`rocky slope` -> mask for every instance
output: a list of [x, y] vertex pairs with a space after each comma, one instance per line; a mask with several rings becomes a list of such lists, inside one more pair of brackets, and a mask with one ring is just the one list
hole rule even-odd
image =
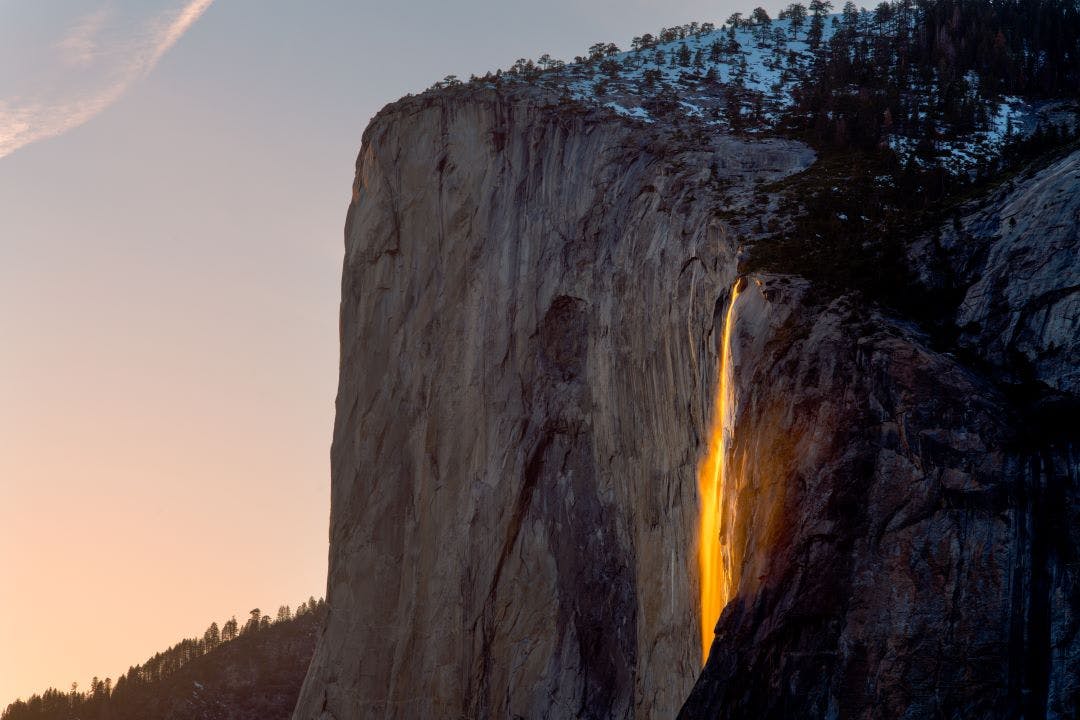
[[[1024, 381], [1049, 388], [1060, 412], [1076, 394], [1076, 262], [1075, 199], [1054, 191], [1076, 175], [1068, 164], [1017, 182], [1007, 200], [975, 210], [918, 252], [926, 285], [964, 299], [941, 311], [956, 317], [977, 363], [938, 350], [915, 326], [843, 297], [822, 301], [799, 278], [761, 274], [746, 278], [732, 315], [733, 396], [728, 512], [721, 532], [734, 563], [734, 598], [721, 617], [707, 667], [699, 668], [696, 473], [708, 436], [717, 380], [719, 336], [744, 245], [779, 206], [759, 185], [810, 166], [815, 154], [796, 142], [715, 137], [693, 148], [658, 128], [565, 104], [537, 89], [492, 90], [464, 87], [406, 99], [383, 109], [365, 133], [347, 224], [341, 312], [341, 365], [334, 441], [328, 619], [294, 716], [297, 720], [372, 717], [665, 718], [688, 717], [1066, 717], [1077, 702], [1076, 571], [1076, 455], [1068, 427], [1055, 434], [1020, 432], [1032, 414], [1010, 394], [1011, 357], [1031, 351]], [[1032, 204], [1057, 196], [1056, 218], [1037, 228], [1008, 223], [1008, 201], [1035, 223]], [[1011, 273], [1022, 256], [1039, 281]], [[731, 221], [753, 207], [754, 228]], [[1013, 338], [995, 347], [1002, 322]]]

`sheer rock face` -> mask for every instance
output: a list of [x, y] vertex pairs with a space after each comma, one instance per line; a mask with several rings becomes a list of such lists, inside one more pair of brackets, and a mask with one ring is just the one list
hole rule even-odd
[[736, 303], [732, 345], [736, 398], [731, 464], [734, 469], [732, 528], [738, 592], [721, 617], [709, 662], [682, 712], [681, 718], [1070, 717], [1078, 700], [1075, 568], [1070, 567], [1080, 525], [1067, 500], [1075, 497], [1078, 459], [1068, 444], [1024, 445], [1017, 442], [1017, 415], [989, 382], [927, 346], [926, 338], [907, 326], [841, 299], [826, 307], [803, 305], [804, 283], [789, 278], [753, 278]]
[[711, 152], [683, 153], [652, 132], [593, 114], [567, 112], [541, 95], [464, 90], [404, 100], [384, 110], [366, 131], [347, 223], [341, 314], [341, 369], [334, 438], [328, 619], [295, 718], [450, 717], [595, 718], [674, 717], [699, 673], [695, 532], [697, 525], [696, 467], [716, 382], [716, 314], [736, 275], [732, 234], [715, 216], [721, 184], [728, 204], [752, 201], [756, 179], [773, 179], [808, 166], [814, 155], [798, 143], [719, 140]]
[[1009, 373], [1013, 382], [1035, 381], [1055, 392], [1080, 397], [1080, 150], [1008, 184], [975, 207], [968, 207], [951, 226], [913, 246], [912, 258], [924, 281], [932, 287], [952, 289], [962, 299], [955, 313], [960, 345]]
[[[753, 275], [736, 302], [731, 346], [735, 405], [731, 428], [729, 512], [721, 529], [735, 557], [735, 596], [722, 615], [708, 665], [699, 670], [696, 467], [706, 442], [716, 389], [718, 336], [737, 271], [737, 231], [719, 219], [725, 209], [754, 203], [766, 217], [777, 208], [754, 184], [806, 168], [814, 156], [798, 143], [717, 138], [709, 151], [680, 150], [662, 131], [564, 107], [538, 93], [462, 89], [407, 99], [384, 109], [365, 133], [347, 224], [341, 312], [341, 365], [334, 441], [328, 619], [294, 718], [668, 718], [827, 717], [1070, 717], [1078, 698], [1077, 561], [1080, 533], [1075, 433], [1024, 432], [1033, 416], [1005, 393], [1022, 356], [1039, 383], [1075, 399], [1075, 226], [1065, 222], [1077, 201], [1056, 190], [1076, 173], [1065, 165], [1035, 175], [919, 246], [912, 256], [928, 286], [951, 289], [963, 303], [941, 309], [963, 325], [961, 340], [981, 362], [977, 371], [932, 345], [915, 327], [843, 298], [816, 305], [799, 277]], [[1035, 212], [1050, 201], [1058, 222]]]
[[941, 303], [942, 324], [956, 327], [956, 346], [971, 365], [936, 350], [911, 326], [840, 299], [827, 307], [803, 305], [803, 282], [762, 277], [738, 298], [732, 344], [737, 402], [731, 465], [738, 469], [729, 534], [735, 541], [738, 592], [720, 619], [711, 658], [682, 712], [682, 718], [806, 717], [896, 717], [1069, 718], [1080, 709], [1080, 586], [1077, 562], [1080, 534], [1078, 362], [1080, 358], [1080, 197], [1080, 153], [1074, 153], [997, 191], [934, 235], [912, 244], [910, 259], [928, 289], [956, 304]]

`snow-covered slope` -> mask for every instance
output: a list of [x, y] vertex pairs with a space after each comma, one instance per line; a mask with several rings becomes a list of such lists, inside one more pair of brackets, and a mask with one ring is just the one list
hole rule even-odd
[[[674, 110], [686, 116], [699, 118], [712, 125], [728, 129], [741, 122], [750, 130], [774, 126], [792, 103], [792, 90], [808, 73], [812, 57], [806, 38], [807, 22], [796, 32], [788, 20], [776, 20], [767, 25], [725, 27], [588, 62], [570, 65], [554, 74], [550, 81], [566, 88], [575, 100], [602, 104], [623, 115], [651, 122], [657, 110]], [[836, 24], [826, 21], [823, 37], [827, 42]]]
[[[720, 26], [692, 24], [660, 33], [665, 42], [647, 36], [635, 39], [635, 49], [621, 52], [613, 45], [593, 47], [590, 57], [568, 64], [548, 60], [535, 65], [522, 59], [503, 79], [533, 82], [560, 91], [570, 100], [601, 107], [626, 118], [650, 124], [659, 120], [699, 132], [772, 133], [790, 124], [800, 90], [813, 87], [832, 39], [842, 28], [842, 15], [824, 17], [819, 51], [815, 54], [810, 43], [810, 17], [795, 25], [789, 18], [757, 23], [745, 20]], [[1035, 106], [1015, 96], [985, 102], [977, 97], [978, 77], [968, 78], [973, 102], [982, 104], [984, 121], [976, 131], [958, 135], [934, 118], [928, 119], [939, 126], [939, 136], [928, 145], [898, 131], [885, 135], [885, 141], [904, 162], [914, 162], [924, 168], [936, 164], [957, 175], [972, 175], [999, 157], [1010, 136], [1028, 134], [1034, 130], [1040, 117]], [[932, 86], [911, 91], [931, 95], [936, 91]], [[858, 25], [870, 24], [863, 10]], [[853, 86], [844, 90], [858, 94], [860, 88]]]

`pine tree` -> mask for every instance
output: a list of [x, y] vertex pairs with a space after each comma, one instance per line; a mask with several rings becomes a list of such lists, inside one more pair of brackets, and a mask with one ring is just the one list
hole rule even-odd
[[260, 629], [261, 611], [259, 608], [255, 608], [248, 612], [250, 616], [248, 620], [245, 624], [241, 632], [244, 633], [256, 632]]
[[203, 638], [207, 651], [213, 650], [215, 648], [221, 643], [221, 634], [218, 626], [216, 622], [212, 622], [211, 624], [205, 632]]
[[756, 37], [758, 41], [759, 45], [765, 43], [770, 34], [772, 21], [766, 10], [762, 7], [756, 7], [753, 11], [750, 19], [754, 27]]
[[222, 628], [222, 640], [225, 642], [234, 640], [238, 635], [238, 622], [234, 615], [231, 619], [225, 622]]
[[825, 17], [832, 9], [832, 3], [828, 0], [810, 0], [809, 7], [811, 14], [810, 23], [807, 35], [807, 42], [812, 50], [817, 50], [821, 45], [823, 38]]
[[683, 67], [689, 67], [692, 60], [691, 53], [688, 46], [684, 43], [682, 43], [677, 52], [677, 60], [679, 65]]
[[807, 15], [807, 11], [806, 7], [800, 3], [796, 2], [787, 6], [781, 15], [782, 19], [789, 19], [791, 28], [791, 38], [796, 40], [799, 31], [805, 22]]
[[718, 40], [710, 44], [709, 49], [709, 58], [712, 63], [719, 63], [722, 57], [723, 47]]

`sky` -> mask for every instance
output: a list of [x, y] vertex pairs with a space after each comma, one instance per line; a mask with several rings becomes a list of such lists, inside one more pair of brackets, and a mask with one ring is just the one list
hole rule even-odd
[[0, 705], [49, 687], [88, 686], [91, 676], [113, 677], [177, 641], [257, 607], [268, 613], [325, 591], [329, 505], [329, 453], [337, 370], [337, 320], [343, 225], [362, 129], [382, 105], [452, 73], [465, 77], [546, 53], [568, 60], [599, 40], [627, 46], [631, 36], [690, 21], [721, 21], [742, 4], [683, 0], [455, 0], [354, 0], [0, 0], [0, 574]]

